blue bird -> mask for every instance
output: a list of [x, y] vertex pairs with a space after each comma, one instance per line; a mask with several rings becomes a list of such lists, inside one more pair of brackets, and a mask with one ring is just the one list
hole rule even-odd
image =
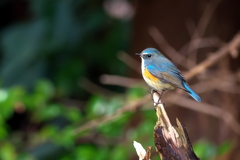
[[185, 90], [190, 96], [196, 100], [196, 101], [201, 102], [201, 98], [189, 87], [184, 77], [172, 62], [168, 59], [160, 52], [157, 49], [153, 48], [148, 48], [139, 53], [135, 54], [140, 56], [142, 60], [142, 66], [141, 64], [142, 74], [144, 79], [149, 86], [154, 90], [163, 92], [169, 90], [176, 89], [174, 88], [179, 88]]

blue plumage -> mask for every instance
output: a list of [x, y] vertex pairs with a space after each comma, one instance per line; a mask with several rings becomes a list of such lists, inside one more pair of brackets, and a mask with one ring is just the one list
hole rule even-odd
[[183, 82], [183, 85], [190, 96], [196, 100], [196, 101], [201, 102], [202, 101], [200, 97], [188, 86], [186, 82]]
[[171, 90], [175, 88], [179, 88], [184, 90], [189, 93], [189, 95], [193, 97], [196, 101], [201, 102], [201, 98], [189, 87], [184, 77], [171, 61], [164, 56], [161, 52], [154, 48], [148, 48], [144, 50], [139, 54], [141, 56], [142, 62], [142, 74], [144, 79], [149, 86], [155, 90], [165, 92], [163, 91]]

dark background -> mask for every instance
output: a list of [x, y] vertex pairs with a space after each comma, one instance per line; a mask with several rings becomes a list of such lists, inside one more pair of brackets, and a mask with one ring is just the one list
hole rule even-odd
[[[240, 2], [236, 0], [214, 0], [210, 1], [202, 0], [137, 0], [133, 1], [117, 0], [37, 0], [33, 1], [21, 0], [1, 0], [0, 5], [0, 44], [0, 75], [1, 79], [0, 100], [0, 159], [7, 160], [40, 160], [44, 159], [59, 160], [81, 159], [88, 160], [95, 159], [99, 160], [112, 159], [116, 160], [129, 159], [138, 159], [137, 155], [132, 144], [134, 140], [140, 142], [144, 147], [153, 146], [153, 128], [155, 124], [156, 118], [151, 101], [133, 109], [125, 109], [120, 113], [118, 109], [124, 108], [132, 102], [139, 101], [149, 94], [150, 88], [143, 82], [140, 72], [140, 58], [134, 55], [149, 47], [155, 47], [164, 53], [185, 74], [229, 42], [240, 29], [240, 14], [239, 10]], [[176, 117], [186, 126], [196, 154], [202, 159], [239, 159], [239, 137], [240, 133], [239, 128], [240, 60], [238, 53], [234, 54], [228, 54], [187, 82], [203, 99], [202, 105], [219, 108], [224, 114], [216, 116], [196, 110], [197, 104], [188, 109], [178, 104], [177, 100], [173, 98], [171, 103], [171, 94], [177, 94], [191, 99], [187, 94], [177, 90], [165, 94], [162, 100], [166, 99], [166, 111], [174, 125]], [[230, 114], [237, 123], [230, 121], [226, 123], [226, 116]], [[158, 155], [153, 152], [152, 159], [159, 159]], [[114, 114], [118, 115], [109, 120], [107, 120]]]

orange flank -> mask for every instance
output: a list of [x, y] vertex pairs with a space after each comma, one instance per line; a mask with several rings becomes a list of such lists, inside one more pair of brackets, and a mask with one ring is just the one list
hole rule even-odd
[[147, 69], [144, 69], [143, 72], [143, 77], [144, 79], [151, 88], [159, 91], [167, 90], [171, 90], [175, 88], [174, 86], [169, 83], [165, 83], [161, 82], [162, 81], [150, 73]]
[[143, 73], [144, 77], [156, 83], [159, 82], [159, 79], [151, 74], [146, 68]]

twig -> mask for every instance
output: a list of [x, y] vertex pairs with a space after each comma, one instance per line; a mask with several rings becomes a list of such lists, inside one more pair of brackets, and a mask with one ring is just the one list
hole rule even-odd
[[133, 111], [135, 110], [139, 107], [148, 102], [150, 99], [149, 95], [146, 96], [138, 100], [131, 102], [130, 101], [125, 103], [126, 105], [121, 108], [120, 108], [115, 112], [109, 115], [98, 118], [90, 121], [82, 125], [74, 130], [73, 131], [73, 135], [77, 135], [79, 133], [90, 129], [95, 128], [101, 125], [109, 123], [115, 120], [121, 116], [124, 115], [122, 114], [129, 111]]
[[81, 78], [79, 82], [79, 86], [86, 90], [87, 91], [92, 94], [96, 94], [97, 92], [104, 93], [108, 95], [118, 94], [116, 93], [111, 91], [99, 86], [92, 82], [88, 79], [84, 77], [82, 78]]
[[[168, 94], [166, 101], [173, 104], [178, 105], [179, 105], [182, 107], [197, 111], [203, 113], [216, 117], [223, 120], [227, 124], [228, 124], [233, 131], [239, 135], [240, 135], [240, 125], [235, 119], [232, 115], [232, 114], [220, 108], [213, 105], [211, 105], [201, 102], [203, 103], [196, 103], [196, 102], [192, 100], [179, 95], [174, 94], [170, 93], [166, 93]], [[226, 77], [229, 79], [234, 79], [238, 76], [229, 77], [229, 75], [225, 75], [224, 77], [219, 77], [215, 79], [211, 80], [207, 82], [201, 82], [199, 83], [204, 83], [203, 87], [195, 87], [197, 88], [201, 88], [201, 90], [198, 90], [198, 93], [201, 93], [206, 91], [206, 89], [208, 90], [215, 89], [219, 89], [219, 83], [223, 83], [222, 82], [226, 83], [226, 80], [222, 80], [222, 78]], [[202, 84], [197, 84], [200, 85]]]
[[232, 114], [227, 111], [213, 105], [208, 104], [203, 102], [202, 103], [198, 103], [193, 100], [184, 97], [179, 95], [173, 94], [169, 94], [165, 99], [166, 102], [181, 106], [182, 107], [197, 111], [203, 113], [210, 115], [223, 120], [237, 135], [240, 135], [240, 125], [233, 116]]
[[214, 89], [219, 90], [225, 92], [239, 94], [240, 92], [240, 86], [239, 88], [237, 84], [237, 80], [238, 80], [236, 75], [229, 74], [218, 76], [214, 75], [214, 78], [209, 78], [208, 80], [202, 81], [196, 84], [190, 86], [193, 88], [196, 88], [197, 93], [203, 93]]
[[197, 38], [198, 37], [202, 37], [204, 33], [206, 30], [207, 26], [212, 18], [213, 14], [215, 11], [218, 5], [221, 1], [222, 0], [213, 0], [212, 2], [211, 0], [205, 9], [202, 16], [201, 17], [198, 24], [196, 29], [192, 36], [192, 40]]
[[[219, 38], [215, 37], [211, 37], [207, 38], [199, 38], [195, 39], [188, 43], [183, 46], [179, 51], [180, 53], [184, 55], [185, 54], [189, 52], [190, 52], [190, 53], [195, 51], [201, 48], [212, 47], [219, 47], [219, 48], [226, 44], [226, 43], [220, 40]], [[192, 45], [191, 49], [190, 47], [189, 49], [190, 45]]]
[[148, 146], [146, 154], [143, 160], [150, 160], [151, 156], [151, 151], [152, 147], [150, 146]]
[[194, 39], [199, 38], [201, 38], [204, 34], [209, 23], [212, 18], [213, 14], [215, 11], [217, 7], [221, 0], [213, 0], [212, 2], [211, 0], [205, 9], [202, 16], [201, 17], [198, 24], [196, 29], [191, 38], [190, 44], [189, 46], [188, 55], [189, 53], [191, 58], [188, 59], [188, 65], [191, 67], [196, 66], [191, 64], [192, 62], [192, 61], [196, 63], [196, 55], [197, 51], [193, 52], [189, 52], [194, 49], [191, 48], [198, 48], [200, 42], [194, 44], [192, 43]]
[[176, 62], [174, 63], [182, 66], [186, 68], [186, 67], [185, 63], [181, 63], [184, 59], [184, 61], [186, 60], [184, 56], [183, 56], [175, 49], [169, 44], [161, 33], [157, 28], [153, 26], [154, 27], [150, 27], [149, 30], [148, 29], [150, 35], [158, 46], [166, 53], [167, 53], [170, 58], [174, 61]]
[[100, 79], [101, 83], [109, 85], [116, 85], [126, 87], [131, 87], [136, 84], [141, 82], [141, 80], [139, 79], [137, 79], [126, 77], [121, 76], [117, 75], [107, 75], [105, 74], [101, 76]]
[[217, 51], [216, 52], [209, 56], [209, 58], [205, 60], [193, 68], [187, 73], [185, 74], [185, 78], [188, 79], [194, 78], [193, 77], [201, 72], [202, 72], [207, 68], [211, 66], [217, 62], [226, 55], [232, 50], [237, 50], [237, 49], [240, 45], [240, 33], [238, 33], [229, 43], [222, 47]]
[[117, 56], [120, 60], [126, 64], [135, 71], [139, 73], [141, 73], [141, 70], [139, 69], [140, 68], [135, 66], [140, 66], [140, 63], [136, 60], [130, 56], [125, 52], [121, 51], [122, 52], [119, 52], [118, 56]]
[[213, 0], [212, 2], [211, 0], [205, 9], [202, 16], [201, 17], [199, 21], [196, 29], [192, 36], [192, 40], [198, 38], [198, 37], [202, 37], [205, 32], [207, 27], [209, 23], [212, 18], [213, 14], [215, 11], [218, 5], [221, 1], [222, 0]]

